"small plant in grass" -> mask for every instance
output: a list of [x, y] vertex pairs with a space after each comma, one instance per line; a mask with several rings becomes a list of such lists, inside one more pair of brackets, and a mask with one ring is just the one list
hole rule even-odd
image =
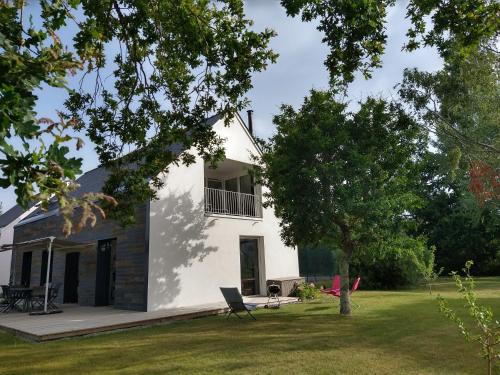
[[320, 293], [313, 283], [307, 283], [303, 282], [296, 287], [292, 294], [294, 297], [298, 297], [299, 299], [303, 301], [318, 298]]
[[475, 341], [480, 343], [482, 357], [488, 361], [488, 375], [493, 374], [493, 368], [496, 360], [500, 359], [500, 350], [497, 348], [500, 343], [500, 323], [494, 317], [491, 308], [479, 305], [476, 296], [474, 289], [474, 280], [470, 273], [470, 269], [473, 264], [473, 261], [467, 261], [463, 270], [465, 274], [464, 280], [455, 272], [451, 273], [454, 281], [465, 302], [465, 306], [469, 314], [473, 320], [473, 327], [467, 327], [465, 322], [452, 310], [447, 302], [439, 295], [438, 300], [440, 310], [444, 315], [457, 324], [462, 334], [467, 341]]
[[438, 279], [444, 270], [442, 266], [436, 273], [436, 271], [433, 266], [429, 268], [427, 268], [422, 271], [422, 277], [423, 281], [428, 288], [429, 290], [429, 294], [432, 294], [432, 286]]

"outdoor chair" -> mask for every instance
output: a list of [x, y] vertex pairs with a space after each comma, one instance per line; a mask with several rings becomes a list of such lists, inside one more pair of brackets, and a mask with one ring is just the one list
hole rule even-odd
[[2, 292], [7, 294], [7, 304], [2, 308], [0, 312], [5, 313], [16, 310], [18, 311], [27, 312], [31, 311], [31, 289], [23, 288], [12, 287], [8, 286], [7, 291], [3, 288], [5, 290]]
[[9, 306], [9, 301], [8, 297], [9, 293], [9, 286], [7, 285], [1, 285], [2, 291], [2, 298], [0, 301], [0, 311], [2, 311]]
[[54, 285], [49, 287], [49, 293], [48, 298], [47, 309], [57, 310], [58, 308], [55, 304], [54, 302], [58, 295], [61, 285], [62, 284], [58, 283]]
[[43, 309], [44, 305], [45, 290], [45, 286], [35, 286], [37, 287], [33, 287], [31, 303], [32, 305], [32, 309]]
[[229, 308], [229, 311], [226, 317], [228, 319], [231, 314], [235, 314], [239, 319], [243, 319], [237, 312], [244, 312], [248, 313], [253, 320], [257, 320], [251, 313], [251, 311], [255, 310], [257, 306], [253, 304], [245, 304], [241, 295], [236, 287], [232, 288], [225, 288], [221, 287], [220, 289], [222, 293]]
[[11, 286], [7, 285], [2, 285], [2, 291], [3, 301], [0, 310], [0, 312], [4, 313], [8, 313], [9, 311], [16, 310], [20, 310], [20, 309], [18, 305], [19, 304], [24, 301], [18, 297], [20, 297], [18, 293], [13, 293], [11, 290]]
[[358, 288], [360, 281], [361, 278], [358, 276], [355, 280], [351, 289], [350, 294], [354, 293]]
[[[341, 280], [339, 275], [336, 275], [332, 283], [332, 288], [323, 290], [321, 291], [324, 293], [332, 295], [334, 297], [340, 298], [340, 292]], [[361, 277], [360, 279], [359, 275], [354, 281], [350, 291], [349, 290], [349, 295], [351, 295], [358, 289]], [[359, 305], [355, 303], [355, 302], [351, 300], [352, 304], [356, 307], [359, 307]]]
[[[360, 282], [361, 277], [360, 279], [359, 275], [355, 280], [351, 289], [349, 293], [351, 295], [357, 290]], [[355, 306], [354, 307], [358, 308], [359, 306], [355, 301], [351, 299], [351, 303]]]
[[8, 295], [9, 287], [9, 285], [1, 285], [2, 293], [2, 298], [6, 300]]
[[340, 275], [336, 274], [332, 281], [332, 287], [330, 288], [322, 289], [320, 290], [322, 293], [334, 295], [338, 293], [340, 293], [340, 286], [341, 288], [340, 281], [341, 283]]

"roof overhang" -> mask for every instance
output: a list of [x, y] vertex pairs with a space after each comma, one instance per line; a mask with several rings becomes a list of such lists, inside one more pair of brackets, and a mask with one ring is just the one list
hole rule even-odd
[[65, 250], [70, 251], [91, 249], [91, 248], [95, 247], [95, 243], [86, 243], [71, 241], [54, 237], [45, 237], [37, 239], [9, 244], [5, 244], [0, 247], [0, 252], [14, 250], [39, 249], [46, 249], [50, 242], [52, 241], [52, 247], [54, 250], [65, 251]]

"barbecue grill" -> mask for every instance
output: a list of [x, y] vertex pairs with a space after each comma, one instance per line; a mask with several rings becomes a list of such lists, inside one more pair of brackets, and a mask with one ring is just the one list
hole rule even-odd
[[[275, 308], [279, 308], [280, 306], [280, 302], [279, 295], [281, 291], [281, 289], [279, 285], [273, 283], [267, 286], [268, 296], [268, 300], [266, 306], [265, 304], [265, 308], [269, 308], [270, 307]], [[270, 302], [273, 299], [274, 303], [271, 307]]]

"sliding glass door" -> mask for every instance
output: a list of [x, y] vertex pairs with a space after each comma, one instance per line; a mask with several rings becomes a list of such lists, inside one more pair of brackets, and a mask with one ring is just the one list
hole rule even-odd
[[258, 239], [240, 239], [240, 254], [241, 276], [241, 291], [242, 295], [255, 295], [259, 294], [259, 272]]

